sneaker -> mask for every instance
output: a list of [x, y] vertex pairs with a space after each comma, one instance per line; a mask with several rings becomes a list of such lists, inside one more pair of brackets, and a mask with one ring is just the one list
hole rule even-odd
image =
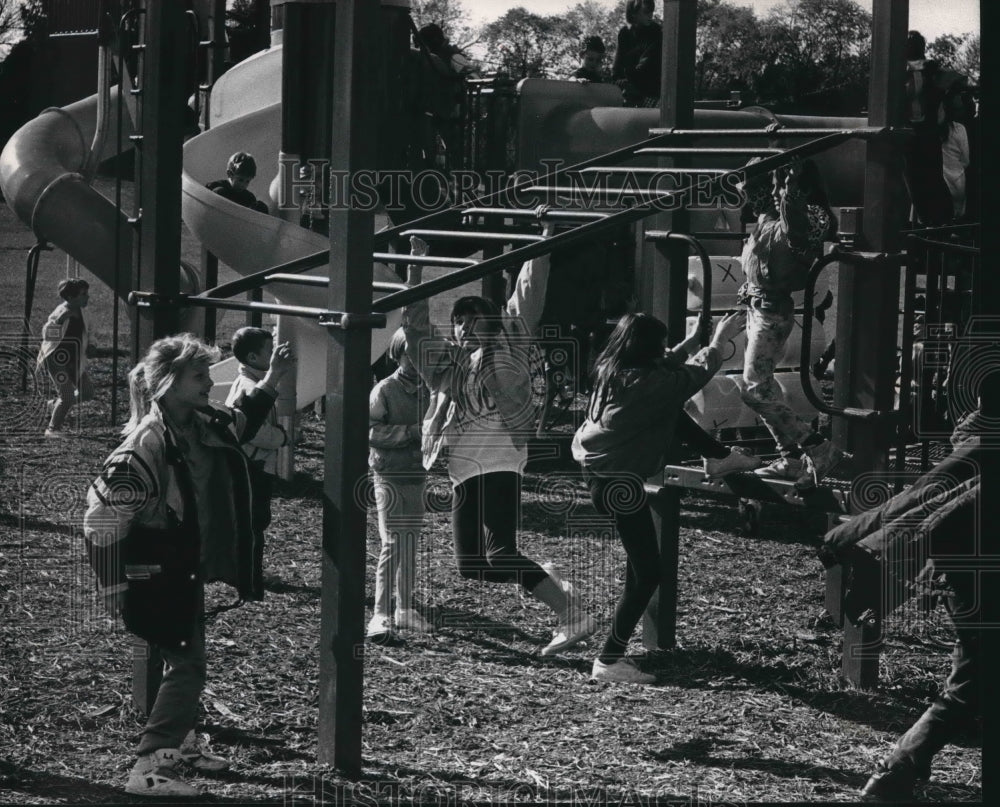
[[712, 479], [733, 473], [749, 471], [759, 468], [763, 462], [760, 458], [752, 454], [748, 449], [739, 446], [730, 448], [730, 454], [723, 458], [705, 458], [703, 465], [706, 478]]
[[565, 623], [561, 623], [553, 633], [551, 641], [540, 651], [540, 655], [545, 657], [554, 655], [575, 645], [591, 636], [597, 630], [597, 624], [595, 619], [580, 607], [568, 609], [570, 613], [576, 612], [576, 618]]
[[131, 795], [144, 796], [194, 798], [203, 796], [202, 791], [188, 783], [177, 774], [175, 767], [182, 759], [179, 749], [159, 749], [150, 753], [139, 756], [130, 774], [125, 787], [125, 792]]
[[563, 579], [553, 563], [546, 563], [541, 565], [546, 574], [559, 585], [566, 597], [567, 604], [565, 614], [561, 618], [551, 640], [539, 653], [544, 657], [554, 655], [577, 644], [592, 635], [597, 629], [596, 620], [587, 612], [570, 582]]
[[606, 664], [595, 658], [590, 679], [599, 681], [647, 684], [655, 682], [656, 676], [639, 670], [634, 661], [627, 657], [624, 657], [618, 661], [611, 664]]
[[206, 771], [218, 771], [227, 770], [231, 764], [225, 759], [211, 753], [208, 749], [207, 745], [192, 729], [185, 738], [179, 749], [180, 755], [183, 761], [197, 770]]
[[392, 620], [386, 615], [377, 613], [372, 616], [366, 628], [366, 638], [376, 642], [387, 640], [392, 635], [393, 629]]
[[804, 470], [804, 464], [802, 460], [797, 458], [782, 456], [767, 465], [759, 468], [754, 473], [762, 478], [776, 479], [797, 480], [802, 474]]
[[868, 780], [860, 792], [863, 801], [872, 802], [913, 802], [914, 794], [917, 778], [915, 770], [909, 765], [894, 765], [890, 767], [883, 762], [879, 762], [875, 772]]
[[393, 621], [394, 626], [398, 629], [406, 630], [423, 633], [427, 633], [432, 631], [432, 625], [416, 610], [412, 608], [405, 609], [396, 609]]
[[60, 429], [56, 429], [46, 428], [44, 434], [45, 438], [56, 439], [66, 439], [67, 435], [64, 431]]
[[830, 441], [825, 439], [821, 444], [806, 450], [806, 458], [805, 467], [795, 482], [795, 487], [801, 489], [811, 488], [817, 486], [821, 480], [842, 461], [849, 456]]

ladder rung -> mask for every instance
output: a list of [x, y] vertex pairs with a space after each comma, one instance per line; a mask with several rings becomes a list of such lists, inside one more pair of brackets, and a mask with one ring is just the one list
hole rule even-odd
[[763, 128], [747, 129], [689, 129], [651, 128], [649, 132], [651, 136], [660, 136], [665, 135], [706, 137], [719, 136], [762, 136], [771, 138], [814, 136], [818, 137], [833, 134], [869, 134], [880, 130], [869, 127], [860, 127], [856, 129], [836, 128], [820, 128], [781, 128], [770, 131]]
[[726, 231], [721, 231], [719, 232], [698, 232], [692, 233], [692, 236], [700, 240], [738, 240], [743, 241], [746, 237], [745, 233]]
[[663, 197], [668, 197], [677, 193], [677, 191], [653, 191], [622, 187], [612, 188], [589, 188], [578, 186], [531, 186], [518, 189], [526, 192], [549, 193], [578, 194], [582, 193], [609, 195]]
[[416, 236], [434, 240], [456, 240], [502, 242], [504, 243], [517, 241], [532, 243], [546, 240], [544, 236], [531, 234], [521, 234], [494, 232], [417, 229], [401, 232], [400, 237]]
[[643, 175], [668, 175], [673, 174], [688, 175], [692, 174], [715, 175], [733, 173], [732, 169], [706, 168], [670, 168], [648, 167], [606, 166], [594, 166], [582, 169], [577, 173], [622, 174], [620, 173]]
[[[524, 218], [533, 219], [537, 217], [534, 209], [510, 208], [486, 208], [474, 207], [461, 210], [463, 216], [484, 215], [495, 215], [510, 218]], [[561, 220], [583, 220], [588, 221], [606, 218], [610, 214], [584, 211], [564, 210], [550, 210], [543, 215], [542, 219]]]
[[636, 150], [635, 154], [680, 155], [696, 154], [715, 155], [727, 155], [731, 154], [746, 155], [771, 155], [783, 153], [786, 149], [750, 147], [743, 148], [735, 147], [676, 148], [664, 147], [648, 147]]
[[415, 264], [427, 266], [457, 267], [462, 268], [478, 264], [476, 260], [455, 257], [433, 256], [429, 255], [425, 256], [408, 255], [404, 253], [374, 253], [372, 259], [376, 262], [390, 264]]

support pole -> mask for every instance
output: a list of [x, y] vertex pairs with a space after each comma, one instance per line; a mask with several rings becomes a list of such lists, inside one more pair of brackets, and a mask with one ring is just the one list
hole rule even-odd
[[[183, 78], [185, 60], [192, 57], [189, 25], [182, 3], [147, 3], [142, 74], [143, 97], [141, 126], [142, 140], [136, 144], [142, 151], [139, 187], [145, 190], [139, 202], [142, 212], [139, 238], [141, 259], [133, 288], [150, 289], [160, 294], [177, 295], [180, 282], [181, 184], [183, 125], [182, 113], [187, 96]], [[154, 701], [162, 673], [162, 663], [157, 650], [138, 640], [133, 648], [133, 700], [140, 712], [148, 715]], [[133, 346], [138, 354], [142, 355], [155, 339], [177, 332], [179, 325], [177, 308], [161, 307], [144, 316], [137, 312]]]
[[[161, 294], [174, 295], [180, 291], [181, 185], [183, 129], [182, 111], [185, 107], [187, 94], [184, 82], [184, 62], [192, 57], [190, 28], [182, 3], [148, 2], [145, 17], [145, 48], [142, 73], [143, 96], [141, 122], [142, 140], [136, 145], [142, 151], [140, 185], [145, 194], [139, 202], [142, 212], [139, 237], [141, 260], [134, 288], [149, 289]], [[178, 310], [165, 307], [151, 311], [151, 316], [137, 316], [138, 341], [136, 350], [142, 354], [155, 339], [177, 332], [179, 325]]]
[[[694, 128], [694, 108], [696, 21], [696, 0], [664, 0], [663, 23], [663, 57], [661, 78], [660, 127]], [[672, 345], [684, 340], [686, 327], [688, 245], [673, 239], [655, 242], [651, 274], [645, 278], [644, 288], [649, 292], [643, 301], [642, 309], [665, 320], [668, 330], [668, 342]], [[659, 518], [659, 536], [662, 567], [660, 589], [644, 616], [643, 641], [649, 649], [667, 649], [675, 644], [676, 601], [667, 607], [667, 599], [676, 600], [676, 557], [679, 526], [670, 517]], [[690, 213], [685, 209], [655, 215], [651, 229], [687, 233], [690, 229]], [[661, 158], [662, 167], [690, 167], [690, 158]], [[673, 552], [673, 562], [667, 560]]]
[[[885, 411], [893, 410], [899, 299], [899, 276], [897, 272], [873, 272], [864, 265], [841, 264], [838, 283], [837, 346], [833, 404]], [[892, 126], [901, 124], [904, 102], [905, 45], [908, 26], [908, 0], [874, 0], [868, 125], [873, 126]], [[898, 145], [883, 137], [866, 142], [866, 169], [861, 248], [875, 252], [894, 252], [902, 248], [900, 232], [905, 226], [906, 204]], [[844, 631], [842, 674], [852, 685], [869, 689], [877, 684], [882, 622], [879, 614], [871, 624], [857, 625], [842, 617]], [[833, 439], [854, 454], [855, 470], [860, 473], [888, 471], [888, 451], [895, 435], [882, 424], [834, 419]], [[833, 596], [840, 581], [828, 579], [828, 598]]]
[[668, 649], [676, 646], [676, 628], [679, 564], [680, 509], [683, 489], [676, 487], [662, 487], [656, 494], [650, 494], [649, 499], [655, 528], [659, 539], [660, 559], [660, 582], [647, 608], [643, 622], [643, 643], [649, 649]]
[[[322, 566], [318, 756], [319, 763], [333, 765], [350, 777], [361, 773], [361, 745], [364, 643], [364, 593], [367, 513], [363, 497], [357, 496], [367, 479], [368, 407], [371, 331], [367, 328], [331, 332], [328, 355]], [[372, 99], [380, 97], [378, 51], [371, 32], [378, 30], [379, 5], [368, 0], [337, 0], [335, 24], [333, 118], [338, 134], [332, 145], [331, 170], [349, 175], [375, 167], [377, 109]], [[371, 311], [373, 270], [373, 215], [370, 211], [340, 207], [330, 210], [330, 283], [328, 303], [347, 313]], [[318, 5], [333, 11], [333, 1]]]
[[[894, 272], [873, 272], [864, 266], [841, 265], [838, 282], [837, 359], [835, 370], [834, 405], [889, 411], [893, 409], [899, 298], [899, 275]], [[866, 168], [861, 249], [876, 252], [894, 252], [902, 248], [900, 232], [904, 228], [907, 208], [898, 144], [885, 137], [866, 141]], [[869, 106], [869, 126], [892, 126], [901, 124], [904, 102], [905, 46], [908, 22], [908, 0], [875, 0], [873, 8], [873, 28]], [[882, 425], [835, 419], [833, 436], [836, 442], [854, 454], [857, 472], [885, 471], [893, 434]]]

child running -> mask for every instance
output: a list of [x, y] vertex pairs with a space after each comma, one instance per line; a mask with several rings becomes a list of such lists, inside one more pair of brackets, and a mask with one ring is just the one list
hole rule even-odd
[[593, 387], [585, 420], [575, 434], [572, 446], [573, 457], [582, 465], [593, 505], [600, 514], [612, 516], [627, 557], [625, 586], [614, 612], [611, 629], [599, 656], [593, 661], [592, 680], [646, 684], [655, 681], [655, 676], [641, 671], [626, 654], [626, 647], [659, 582], [659, 547], [651, 512], [644, 490], [644, 480], [664, 468], [675, 437], [696, 443], [694, 447], [720, 456], [711, 467], [713, 476], [757, 468], [758, 458], [727, 449], [701, 430], [682, 410], [685, 401], [704, 386], [722, 365], [721, 349], [744, 328], [743, 312], [726, 315], [717, 326], [710, 344], [685, 362], [689, 353], [698, 347], [698, 329], [665, 355], [667, 326], [655, 317], [640, 313], [623, 315], [595, 363]]
[[[263, 570], [263, 556], [265, 532], [272, 520], [271, 501], [278, 468], [278, 449], [287, 445], [289, 437], [279, 423], [273, 406], [256, 434], [245, 443], [244, 450], [247, 455], [253, 501], [253, 526], [257, 536], [256, 548], [260, 555], [256, 565]], [[236, 407], [241, 397], [250, 393], [264, 377], [269, 369], [275, 341], [271, 332], [260, 327], [244, 327], [236, 331], [232, 340], [232, 353], [240, 364], [237, 378], [232, 383], [226, 401], [226, 407]], [[269, 586], [281, 583], [277, 575], [262, 572], [262, 581]]]
[[67, 417], [75, 403], [90, 400], [93, 396], [93, 386], [87, 370], [87, 358], [88, 334], [83, 312], [89, 301], [89, 283], [81, 278], [66, 278], [58, 284], [58, 293], [63, 302], [52, 311], [43, 327], [41, 344], [37, 361], [39, 367], [44, 367], [51, 378], [57, 392], [48, 426], [45, 431], [45, 438], [61, 438], [66, 436], [63, 428]]
[[130, 373], [131, 416], [123, 431], [126, 439], [112, 453], [88, 491], [84, 530], [91, 560], [108, 610], [121, 614], [128, 630], [158, 648], [164, 662], [163, 678], [139, 743], [136, 761], [124, 788], [128, 794], [161, 797], [198, 797], [202, 792], [181, 778], [176, 769], [181, 762], [196, 770], [223, 770], [228, 762], [208, 752], [193, 732], [206, 675], [204, 619], [204, 583], [220, 580], [236, 588], [242, 600], [261, 600], [256, 535], [250, 522], [251, 496], [246, 459], [239, 445], [254, 435], [275, 402], [277, 381], [293, 365], [292, 353], [285, 343], [276, 347], [267, 373], [233, 409], [210, 407], [208, 396], [213, 384], [209, 369], [218, 352], [188, 333], [154, 341], [143, 360]]
[[[406, 353], [406, 336], [401, 327], [394, 333], [387, 350], [389, 359], [398, 365], [396, 371], [375, 385], [370, 394], [370, 450], [369, 459], [375, 491], [381, 547], [375, 578], [374, 612], [366, 631], [367, 637], [377, 642], [387, 641], [396, 629], [428, 632], [431, 627], [413, 605], [417, 550], [423, 521], [425, 473], [422, 462], [419, 401], [420, 377]], [[393, 587], [396, 595], [395, 616], [389, 617]]]
[[794, 480], [795, 486], [802, 489], [812, 488], [846, 456], [837, 446], [817, 433], [791, 409], [774, 377], [775, 367], [783, 354], [794, 325], [793, 291], [804, 288], [809, 267], [822, 253], [823, 242], [836, 236], [836, 220], [828, 204], [815, 163], [807, 160], [773, 171], [770, 200], [761, 180], [749, 182], [746, 191], [757, 222], [743, 249], [741, 261], [746, 280], [739, 290], [738, 301], [746, 307], [747, 330], [742, 400], [759, 415], [775, 439], [780, 457], [756, 472], [763, 477]]
[[[543, 307], [549, 271], [548, 255], [523, 264], [512, 295], [502, 311], [483, 297], [469, 296], [456, 300], [451, 311], [452, 339], [432, 336], [426, 299], [403, 308], [403, 320], [408, 354], [429, 389], [430, 403], [423, 424], [423, 466], [429, 470], [443, 447], [447, 449], [447, 468], [453, 488], [452, 509], [455, 554], [459, 574], [465, 579], [518, 585], [555, 612], [559, 622], [552, 639], [540, 652], [542, 656], [554, 655], [582, 641], [596, 630], [596, 623], [571, 593], [571, 585], [560, 581], [518, 550], [516, 536], [519, 524], [521, 475], [528, 458], [527, 439], [534, 434], [535, 408], [532, 397], [529, 353]], [[415, 238], [410, 242], [414, 255], [426, 254], [426, 244]], [[554, 234], [554, 223], [544, 223], [543, 236]], [[543, 205], [536, 209], [537, 218], [543, 218], [548, 208]]]

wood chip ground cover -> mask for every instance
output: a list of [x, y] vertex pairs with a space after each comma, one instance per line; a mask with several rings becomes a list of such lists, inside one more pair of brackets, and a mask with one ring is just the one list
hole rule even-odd
[[[366, 646], [362, 778], [354, 782], [316, 763], [322, 460], [322, 425], [306, 414], [295, 481], [278, 485], [266, 561], [280, 580], [265, 601], [222, 613], [208, 628], [209, 676], [200, 724], [215, 750], [233, 761], [233, 771], [194, 780], [224, 804], [505, 803], [646, 804], [658, 800], [697, 802], [853, 802], [874, 764], [922, 711], [947, 673], [950, 630], [940, 608], [924, 615], [914, 604], [891, 618], [876, 692], [855, 691], [839, 682], [840, 636], [823, 609], [823, 572], [813, 554], [824, 522], [792, 511], [768, 510], [760, 539], [742, 538], [734, 499], [687, 498], [683, 514], [677, 649], [647, 653], [642, 665], [660, 676], [656, 686], [603, 685], [588, 681], [593, 645], [548, 661], [537, 657], [554, 624], [543, 606], [507, 587], [479, 585], [458, 578], [452, 557], [445, 477], [432, 474], [435, 508], [427, 514], [419, 561], [419, 601], [438, 626], [431, 635], [408, 634], [399, 647]], [[110, 329], [94, 318], [96, 401], [86, 406], [68, 441], [44, 440], [44, 388], [20, 392], [16, 349], [5, 350], [0, 398], [0, 804], [129, 804], [122, 788], [142, 721], [131, 703], [131, 641], [100, 610], [76, 528], [80, 523], [86, 487], [119, 437], [109, 423]], [[617, 541], [600, 537], [579, 476], [566, 464], [525, 477], [521, 546], [533, 558], [555, 562], [601, 620], [602, 637], [622, 581], [625, 560]], [[938, 755], [925, 797], [932, 801], [982, 801], [980, 727], [977, 723]], [[24, 279], [13, 270], [32, 238], [12, 228], [9, 211], [1, 207], [4, 232], [14, 232], [0, 287], [8, 302], [22, 299]], [[367, 533], [368, 592], [379, 545], [372, 512]], [[42, 282], [52, 285], [64, 268], [43, 262]], [[106, 289], [96, 288], [94, 307], [108, 304]], [[5, 349], [17, 344], [16, 329], [6, 328]]]
[[[838, 682], [839, 634], [823, 613], [821, 569], [812, 553], [823, 522], [771, 510], [760, 539], [741, 538], [733, 500], [691, 499], [684, 510], [677, 649], [647, 653], [643, 665], [660, 676], [656, 687], [612, 686], [588, 681], [593, 646], [547, 661], [536, 656], [553, 625], [543, 606], [509, 588], [464, 582], [453, 569], [448, 512], [429, 512], [419, 558], [419, 600], [439, 626], [427, 636], [408, 634], [400, 646], [366, 648], [362, 780], [353, 782], [315, 764], [318, 666], [320, 423], [306, 421], [298, 480], [279, 485], [266, 560], [280, 580], [263, 602], [223, 613], [209, 625], [209, 679], [201, 725], [216, 750], [233, 759], [234, 771], [198, 782], [224, 800], [346, 803], [345, 798], [393, 803], [465, 801], [639, 803], [657, 799], [736, 801], [853, 801], [873, 764], [922, 709], [947, 671], [949, 631], [941, 613], [907, 612], [891, 623], [877, 692], [857, 692]], [[141, 722], [130, 701], [130, 641], [101, 611], [73, 524], [79, 524], [86, 485], [117, 438], [109, 427], [89, 426], [58, 445], [33, 432], [5, 442], [0, 587], [3, 605], [0, 744], [5, 748], [0, 793], [5, 803], [107, 803], [127, 800], [120, 790]], [[602, 620], [602, 634], [621, 583], [625, 559], [616, 541], [582, 536], [564, 513], [589, 513], [583, 486], [568, 475], [556, 507], [548, 474], [526, 475], [523, 547], [533, 557], [556, 562]], [[974, 729], [940, 754], [927, 796], [934, 800], [980, 800], [980, 754]], [[369, 579], [379, 547], [373, 518], [368, 529]]]

